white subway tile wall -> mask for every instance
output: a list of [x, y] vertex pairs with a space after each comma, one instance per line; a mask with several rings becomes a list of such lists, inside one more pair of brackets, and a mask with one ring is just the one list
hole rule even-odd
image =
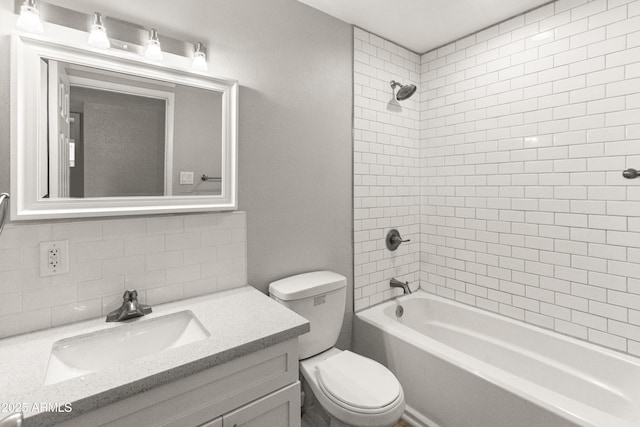
[[[246, 214], [242, 212], [147, 217], [141, 218], [78, 221], [43, 224], [7, 224], [0, 239], [0, 338], [107, 315], [110, 311], [120, 306], [124, 289], [138, 289], [139, 301], [153, 305], [246, 285], [247, 280], [246, 235]], [[69, 240], [69, 273], [50, 277], [39, 277], [39, 243], [53, 240]]]
[[[390, 84], [391, 80], [405, 84], [418, 84], [420, 77], [420, 57], [404, 48], [360, 29], [355, 27], [354, 32], [354, 268], [354, 309], [359, 310], [389, 298], [402, 291], [390, 288], [389, 281], [392, 277], [411, 282], [413, 289], [417, 288], [420, 268], [419, 255], [420, 188], [419, 125], [420, 94], [416, 92], [412, 97], [404, 101], [396, 101]], [[385, 235], [392, 228], [398, 229], [402, 236], [412, 242], [402, 244], [394, 253], [385, 247]]]
[[640, 180], [625, 180], [620, 172], [627, 168], [640, 168], [640, 1], [616, 0], [559, 0], [421, 56], [420, 102], [421, 230], [421, 287], [427, 291], [631, 354], [640, 356]]

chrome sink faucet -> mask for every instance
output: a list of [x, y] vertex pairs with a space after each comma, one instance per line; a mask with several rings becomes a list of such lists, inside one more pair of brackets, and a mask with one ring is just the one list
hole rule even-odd
[[392, 288], [399, 287], [403, 289], [405, 295], [407, 294], [411, 294], [412, 292], [409, 286], [409, 282], [402, 282], [394, 278], [393, 277], [390, 281], [390, 285]]
[[117, 322], [143, 316], [152, 312], [151, 306], [139, 303], [137, 299], [138, 294], [136, 290], [126, 290], [123, 296], [123, 303], [119, 308], [109, 313], [106, 318], [106, 322]]

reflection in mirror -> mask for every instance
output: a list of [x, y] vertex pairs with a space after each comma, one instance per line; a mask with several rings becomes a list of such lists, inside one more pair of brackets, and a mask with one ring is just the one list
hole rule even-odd
[[72, 85], [70, 92], [70, 139], [69, 154], [73, 153], [73, 163], [69, 161], [69, 197], [77, 197], [159, 196], [164, 195], [165, 132], [166, 105], [164, 100], [107, 91], [91, 89]]
[[41, 138], [40, 167], [39, 197], [51, 199], [205, 195], [220, 195], [222, 186], [221, 179], [201, 180], [200, 176], [220, 177], [222, 172], [223, 114], [223, 93], [219, 91], [116, 72], [40, 57], [40, 65], [43, 84], [48, 86], [41, 91], [46, 112], [40, 126], [49, 138]]

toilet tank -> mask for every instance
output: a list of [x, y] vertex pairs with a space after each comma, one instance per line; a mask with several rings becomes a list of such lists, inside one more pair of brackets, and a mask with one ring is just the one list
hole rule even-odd
[[310, 323], [310, 332], [299, 336], [299, 358], [304, 359], [320, 353], [334, 346], [336, 342], [342, 326], [346, 299], [346, 287], [347, 281], [344, 276], [330, 271], [319, 271], [293, 276], [273, 282], [269, 286], [269, 293], [272, 298], [307, 319]]

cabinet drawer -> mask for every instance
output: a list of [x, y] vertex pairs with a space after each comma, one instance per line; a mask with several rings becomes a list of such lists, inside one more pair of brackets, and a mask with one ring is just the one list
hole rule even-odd
[[301, 422], [300, 417], [300, 383], [297, 382], [293, 384], [257, 400], [223, 416], [223, 420], [222, 427], [300, 427]]
[[219, 417], [217, 418], [199, 426], [200, 427], [223, 427], [223, 421], [222, 417]]

